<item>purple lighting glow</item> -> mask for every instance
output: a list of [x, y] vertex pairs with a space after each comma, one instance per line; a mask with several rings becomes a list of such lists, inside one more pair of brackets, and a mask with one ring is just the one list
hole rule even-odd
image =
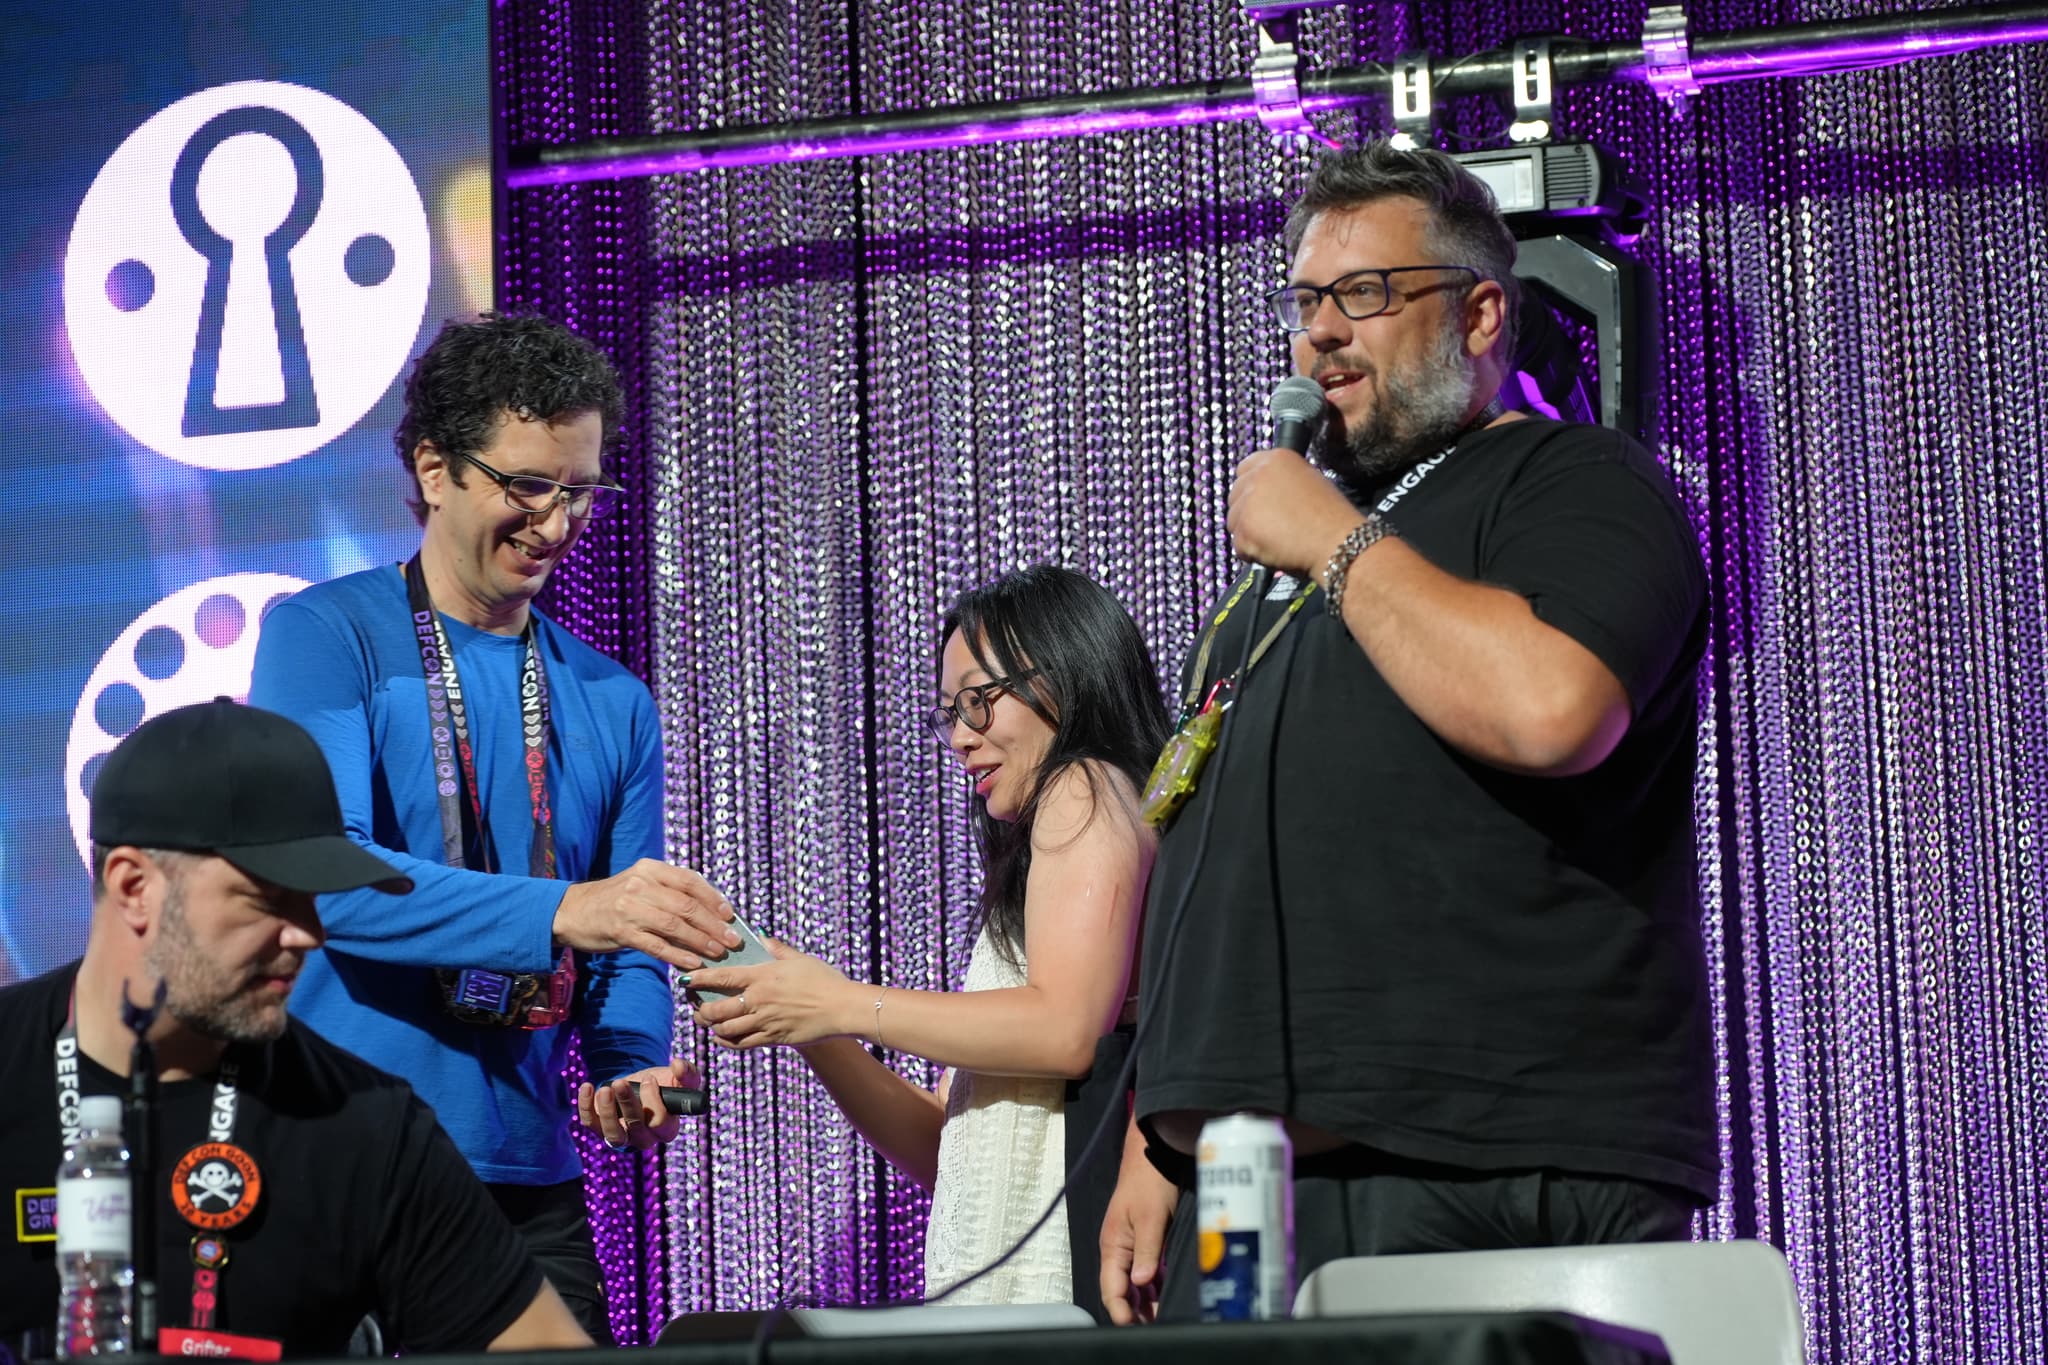
[[[558, 614], [651, 679], [666, 736], [669, 855], [707, 873], [760, 925], [864, 978], [917, 989], [958, 984], [978, 877], [957, 780], [919, 730], [946, 601], [990, 572], [1049, 557], [1092, 573], [1121, 595], [1169, 667], [1230, 564], [1221, 515], [1234, 464], [1264, 442], [1264, 398], [1287, 362], [1255, 299], [1284, 269], [1271, 229], [1307, 162], [1253, 124], [1249, 85], [1196, 83], [1248, 70], [1253, 42], [1235, 0], [1176, 6], [989, 0], [831, 6], [740, 0], [720, 11], [721, 44], [700, 54], [701, 7], [682, 0], [508, 0], [501, 77], [512, 146], [556, 148], [560, 164], [515, 173], [501, 297], [560, 316], [609, 348], [632, 388], [621, 468], [636, 497], [589, 533], [553, 589]], [[1701, 1235], [1767, 1237], [1793, 1265], [1815, 1364], [2035, 1365], [2048, 1354], [2048, 485], [2048, 312], [2032, 303], [2048, 267], [2048, 70], [2037, 49], [1992, 50], [1803, 82], [1733, 83], [1735, 58], [1695, 35], [1692, 63], [1709, 88], [1676, 120], [1640, 81], [1559, 89], [1560, 131], [1613, 148], [1656, 205], [1635, 250], [1661, 284], [1643, 333], [1664, 371], [1650, 439], [1696, 510], [1712, 606], [1694, 811], [1726, 1173]], [[715, 1052], [682, 1029], [678, 1046], [706, 1067], [712, 1106], [656, 1164], [589, 1153], [592, 1207], [621, 1339], [644, 1340], [671, 1311], [912, 1298], [920, 1281], [925, 1199], [860, 1144], [794, 1056]], [[1301, 42], [1318, 71], [1397, 51], [1488, 53], [1519, 32], [1639, 33], [1641, 0], [1537, 0], [1512, 7], [1365, 5], [1304, 15]], [[1463, 96], [1442, 102], [1447, 146], [1494, 145], [1504, 111]], [[1804, 10], [1772, 0], [1720, 0], [1712, 24], [1754, 37]], [[1322, 112], [1345, 135], [1383, 131], [1378, 104], [1349, 113]], [[1116, 90], [1187, 90], [1141, 112], [1109, 108]], [[1844, 58], [1926, 52], [1900, 34]], [[1043, 107], [1076, 90], [1096, 106], [1054, 114]], [[949, 106], [998, 111], [943, 129]]]
[[[1114, 90], [1095, 96], [952, 105], [866, 118], [838, 118], [597, 141], [575, 146], [540, 145], [506, 171], [507, 184], [514, 189], [863, 156], [896, 154], [1258, 119], [1260, 106], [1249, 79]], [[1962, 11], [1802, 25], [1715, 35], [1695, 35], [1687, 69], [1700, 85], [1769, 77], [1808, 75], [2048, 39], [2048, 17], [2037, 4], [1990, 16]], [[1305, 115], [1332, 114], [1384, 98], [1389, 77], [1376, 67], [1312, 71], [1304, 67], [1299, 103]], [[1613, 43], [1587, 73], [1643, 79], [1647, 70], [1642, 52]], [[1443, 65], [1446, 81], [1470, 60], [1456, 59]]]
[[[1247, 81], [1212, 85], [1199, 97], [1162, 99], [1136, 107], [1097, 107], [1037, 111], [1039, 106], [1070, 103], [1049, 101], [946, 110], [943, 126], [922, 115], [905, 120], [927, 126], [899, 126], [880, 120], [833, 120], [758, 129], [734, 129], [696, 139], [653, 139], [662, 149], [512, 167], [506, 183], [517, 188], [980, 146], [1006, 142], [1030, 142], [1145, 129], [1180, 128], [1257, 118], [1257, 106]], [[1304, 97], [1302, 107], [1312, 113], [1343, 108], [1352, 102], [1336, 96]]]

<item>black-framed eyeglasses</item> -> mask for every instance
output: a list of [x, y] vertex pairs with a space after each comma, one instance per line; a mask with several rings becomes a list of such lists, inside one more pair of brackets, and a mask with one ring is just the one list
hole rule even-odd
[[494, 469], [472, 455], [466, 461], [499, 484], [510, 507], [530, 515], [546, 516], [559, 504], [566, 503], [569, 517], [580, 521], [601, 518], [615, 509], [626, 491], [621, 487], [606, 483], [571, 485], [534, 475], [522, 474], [509, 475]]
[[[1372, 268], [1351, 272], [1324, 286], [1287, 284], [1264, 295], [1283, 329], [1290, 333], [1305, 331], [1311, 324], [1325, 296], [1331, 298], [1346, 317], [1361, 321], [1397, 310], [1402, 301], [1445, 287], [1468, 287], [1489, 277], [1477, 268], [1460, 265], [1419, 265], [1389, 268]], [[1470, 277], [1460, 285], [1447, 281], [1431, 286], [1396, 288], [1391, 277], [1410, 273], [1456, 271]]]
[[1034, 668], [1013, 676], [962, 688], [955, 693], [951, 703], [937, 705], [926, 715], [927, 724], [942, 745], [949, 746], [954, 725], [961, 722], [977, 733], [985, 732], [992, 721], [994, 700], [1004, 693], [1016, 691], [1016, 685], [1038, 674]]

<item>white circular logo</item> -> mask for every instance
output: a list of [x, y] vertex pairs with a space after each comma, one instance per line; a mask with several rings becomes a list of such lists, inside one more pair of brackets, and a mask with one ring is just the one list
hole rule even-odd
[[245, 573], [205, 580], [181, 589], [152, 606], [126, 628], [102, 656], [89, 679], [75, 711], [66, 748], [65, 771], [67, 814], [82, 860], [90, 864], [89, 797], [102, 760], [129, 733], [146, 720], [168, 710], [225, 695], [245, 701], [250, 687], [260, 622], [271, 605], [309, 585], [303, 580], [279, 574]]
[[108, 415], [143, 445], [188, 465], [215, 470], [261, 469], [314, 451], [355, 424], [387, 389], [409, 356], [424, 313], [431, 274], [431, 244], [425, 209], [406, 163], [366, 117], [323, 92], [292, 84], [255, 81], [218, 86], [184, 98], [151, 117], [124, 141], [96, 176], [77, 214], [64, 263], [66, 329], [82, 376]]

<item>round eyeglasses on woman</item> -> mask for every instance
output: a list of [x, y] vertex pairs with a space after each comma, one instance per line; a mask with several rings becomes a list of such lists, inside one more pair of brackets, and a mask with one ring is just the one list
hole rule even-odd
[[927, 724], [943, 747], [950, 747], [953, 729], [956, 723], [966, 724], [975, 733], [984, 733], [992, 722], [994, 700], [1004, 693], [1016, 691], [1016, 684], [1037, 675], [1035, 668], [1013, 676], [962, 688], [955, 693], [950, 704], [938, 704], [926, 715]]
[[[1332, 299], [1345, 317], [1359, 321], [1399, 311], [1407, 299], [1419, 297], [1443, 288], [1467, 288], [1488, 277], [1476, 268], [1460, 265], [1421, 265], [1391, 268], [1372, 268], [1351, 272], [1324, 286], [1288, 284], [1263, 295], [1284, 330], [1291, 334], [1306, 330], [1312, 323], [1324, 297]], [[1393, 276], [1442, 271], [1460, 272], [1470, 278], [1423, 284], [1395, 286]]]
[[501, 485], [507, 506], [532, 516], [547, 516], [557, 505], [566, 503], [570, 518], [580, 521], [602, 518], [615, 509], [625, 492], [622, 487], [606, 483], [571, 485], [534, 475], [502, 473], [470, 455], [466, 462]]

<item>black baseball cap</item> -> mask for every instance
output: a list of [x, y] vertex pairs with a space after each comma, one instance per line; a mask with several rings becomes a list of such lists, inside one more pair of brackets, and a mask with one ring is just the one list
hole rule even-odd
[[103, 848], [123, 845], [215, 853], [248, 874], [291, 890], [319, 894], [369, 886], [394, 895], [412, 890], [412, 881], [347, 838], [329, 764], [311, 735], [287, 717], [223, 698], [170, 710], [146, 721], [120, 742], [104, 761], [90, 794], [91, 841]]

